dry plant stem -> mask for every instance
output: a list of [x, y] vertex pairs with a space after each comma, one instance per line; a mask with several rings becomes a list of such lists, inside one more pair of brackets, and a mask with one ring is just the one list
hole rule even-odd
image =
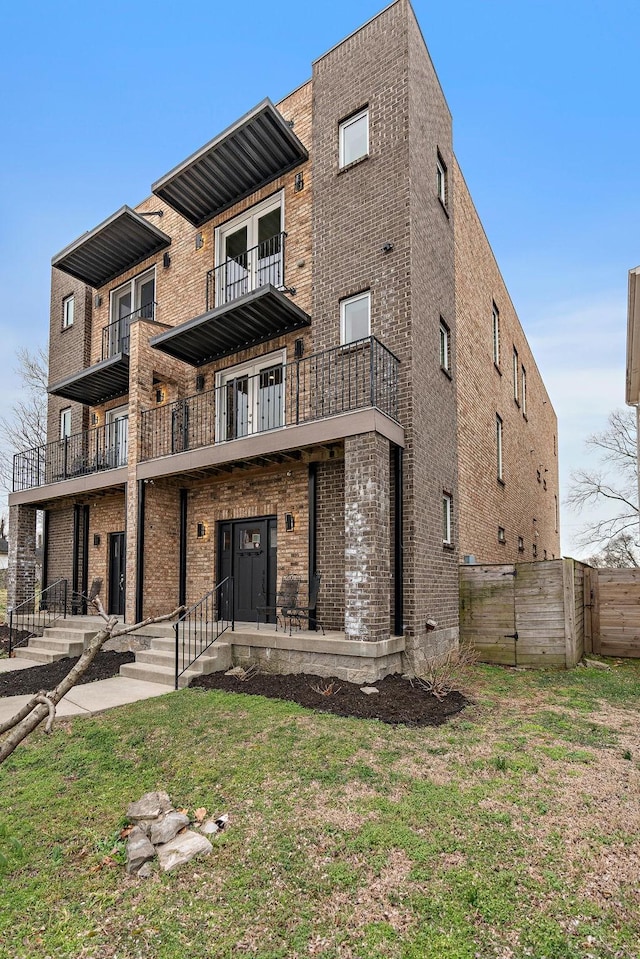
[[74, 666], [54, 690], [47, 693], [41, 692], [34, 697], [17, 713], [0, 727], [1, 734], [13, 729], [0, 746], [0, 764], [6, 760], [23, 740], [47, 717], [46, 731], [50, 733], [55, 715], [55, 707], [86, 672], [104, 643], [114, 636], [132, 632], [145, 626], [168, 620], [180, 614], [184, 607], [179, 607], [171, 613], [158, 617], [153, 617], [115, 632], [118, 621], [107, 616], [98, 597], [92, 601], [106, 625], [99, 631]]

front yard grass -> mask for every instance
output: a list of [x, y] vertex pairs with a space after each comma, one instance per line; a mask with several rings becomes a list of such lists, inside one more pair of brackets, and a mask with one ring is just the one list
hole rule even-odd
[[[313, 956], [329, 959], [585, 959], [637, 959], [640, 939], [640, 741], [640, 663], [628, 662], [605, 671], [586, 669], [554, 673], [526, 673], [492, 667], [474, 667], [464, 690], [475, 703], [444, 727], [414, 729], [318, 714], [281, 701], [188, 689], [90, 719], [58, 724], [51, 738], [38, 733], [0, 768], [0, 828], [22, 845], [20, 856], [6, 842], [0, 933], [0, 954], [12, 957], [205, 959], [292, 959]], [[230, 814], [230, 826], [216, 841], [212, 856], [147, 880], [126, 878], [118, 838], [127, 804], [150, 789], [166, 789], [176, 805]]]

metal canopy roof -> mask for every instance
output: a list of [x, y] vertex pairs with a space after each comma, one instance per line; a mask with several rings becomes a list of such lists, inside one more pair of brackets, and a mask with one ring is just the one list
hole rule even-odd
[[194, 225], [198, 226], [308, 158], [308, 152], [270, 100], [265, 98], [260, 104], [151, 186], [153, 193], [165, 201]]
[[256, 290], [152, 338], [149, 342], [153, 347], [196, 367], [311, 324], [311, 317], [270, 284], [266, 284]]
[[102, 223], [73, 242], [51, 259], [53, 266], [79, 279], [90, 286], [98, 288], [143, 260], [170, 245], [171, 238], [126, 205]]
[[94, 406], [98, 405], [107, 400], [126, 394], [129, 390], [129, 355], [120, 353], [109, 358], [64, 379], [55, 384], [48, 389], [48, 393], [84, 404]]

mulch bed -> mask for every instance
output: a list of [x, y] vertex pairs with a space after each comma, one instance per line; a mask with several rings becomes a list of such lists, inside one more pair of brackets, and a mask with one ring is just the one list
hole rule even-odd
[[[378, 689], [378, 693], [367, 695], [361, 692], [361, 686], [337, 679], [324, 679], [308, 674], [281, 675], [266, 673], [256, 673], [244, 680], [221, 673], [201, 676], [191, 682], [190, 687], [228, 691], [290, 701], [314, 710], [349, 717], [380, 720], [391, 725], [403, 724], [413, 726], [440, 726], [467, 706], [469, 701], [459, 692], [451, 692], [441, 701], [416, 684], [397, 675], [389, 676], [370, 685]], [[319, 690], [333, 689], [331, 695], [323, 695]]]
[[[56, 662], [0, 674], [0, 697], [34, 694], [42, 690], [50, 691], [64, 678], [80, 657], [71, 657]], [[136, 658], [133, 652], [103, 651], [99, 652], [91, 665], [78, 684], [79, 685], [113, 677], [118, 675], [121, 664], [133, 662]]]

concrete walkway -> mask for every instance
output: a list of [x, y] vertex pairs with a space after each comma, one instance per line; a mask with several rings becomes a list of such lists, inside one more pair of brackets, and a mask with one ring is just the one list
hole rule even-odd
[[[80, 715], [89, 716], [105, 710], [173, 692], [169, 686], [117, 676], [111, 678], [73, 687], [58, 705], [55, 712], [58, 718]], [[0, 722], [6, 721], [31, 699], [32, 694], [0, 698]], [[17, 659], [0, 660], [0, 667], [3, 672], [39, 665], [29, 661]]]

